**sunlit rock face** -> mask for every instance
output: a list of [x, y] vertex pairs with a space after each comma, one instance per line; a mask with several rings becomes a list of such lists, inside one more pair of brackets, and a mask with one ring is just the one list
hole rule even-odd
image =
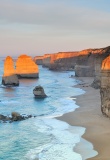
[[101, 107], [102, 113], [108, 117], [110, 117], [110, 56], [109, 56], [104, 60], [103, 61], [101, 71], [101, 86], [100, 90], [101, 98]]
[[[105, 59], [109, 54], [110, 47], [105, 47], [107, 48], [90, 49], [86, 49], [78, 52], [79, 51], [71, 52], [61, 52], [50, 54], [45, 54], [44, 57], [43, 62], [43, 66], [47, 67], [52, 70], [71, 70], [75, 69], [76, 75], [80, 77], [84, 76], [89, 77], [87, 76], [94, 77], [95, 75], [94, 84], [96, 84], [92, 86], [96, 87], [94, 86], [98, 87], [100, 83], [99, 84], [100, 78], [101, 66], [103, 59]], [[85, 68], [87, 69], [84, 69]]]
[[36, 64], [39, 65], [43, 65], [43, 60], [44, 56], [35, 56], [37, 57], [33, 57], [35, 58], [33, 59]]
[[78, 52], [58, 52], [60, 53], [52, 54], [51, 57], [50, 65], [49, 69], [54, 70], [73, 70], [75, 65], [76, 59], [77, 54], [78, 56]]
[[16, 74], [17, 74], [19, 78], [38, 78], [39, 76], [39, 70], [37, 64], [35, 64], [35, 63], [30, 56], [24, 55], [20, 55], [22, 56], [19, 56], [16, 62]]
[[110, 55], [110, 46], [107, 47], [103, 48], [102, 48], [98, 50], [97, 54], [94, 55], [94, 59], [95, 73], [94, 81], [93, 81], [92, 85], [94, 88], [99, 89], [100, 88], [101, 78], [101, 69], [103, 60]]
[[9, 56], [7, 57], [6, 58], [4, 62], [4, 73], [2, 79], [2, 84], [8, 86], [9, 85], [14, 86], [18, 86], [19, 85], [19, 81], [14, 68], [14, 64], [13, 59]]

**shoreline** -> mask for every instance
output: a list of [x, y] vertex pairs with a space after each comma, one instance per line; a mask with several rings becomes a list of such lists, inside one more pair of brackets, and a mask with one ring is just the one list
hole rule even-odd
[[[91, 142], [94, 147], [94, 151], [95, 149], [98, 153], [98, 155], [94, 157], [90, 158], [87, 159], [90, 160], [109, 160], [110, 158], [109, 150], [110, 148], [110, 119], [101, 114], [101, 106], [100, 91], [99, 89], [95, 89], [90, 86], [93, 81], [93, 78], [91, 77], [78, 77], [77, 79], [81, 81], [82, 83], [75, 86], [74, 87], [80, 88], [84, 90], [85, 92], [85, 93], [78, 96], [75, 96], [76, 100], [74, 100], [79, 107], [75, 111], [67, 113], [60, 117], [58, 117], [56, 118], [60, 120], [66, 122], [72, 126], [76, 126], [85, 127], [86, 129], [86, 131], [82, 137], [83, 138], [88, 141]], [[77, 146], [79, 145], [77, 144], [75, 148], [78, 150]]]

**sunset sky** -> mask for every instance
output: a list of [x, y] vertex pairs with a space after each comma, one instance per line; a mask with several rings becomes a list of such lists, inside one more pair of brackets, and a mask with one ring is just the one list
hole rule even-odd
[[20, 54], [25, 53], [32, 56], [38, 55], [42, 55], [46, 53], [53, 53], [61, 51], [75, 51], [84, 49], [88, 48], [92, 48], [105, 47], [110, 45], [110, 0], [0, 0], [0, 56], [8, 56], [6, 55], [16, 56]]

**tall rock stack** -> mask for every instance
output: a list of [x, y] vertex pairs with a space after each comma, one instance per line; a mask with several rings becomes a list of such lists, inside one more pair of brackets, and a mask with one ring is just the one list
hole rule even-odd
[[36, 65], [35, 63], [30, 56], [24, 55], [22, 55], [18, 57], [16, 64], [16, 74], [17, 74], [19, 78], [38, 78], [39, 76], [39, 71], [37, 63]]
[[109, 56], [104, 60], [103, 61], [101, 71], [101, 86], [100, 90], [101, 98], [101, 109], [102, 113], [108, 117], [110, 117], [110, 56]]
[[2, 84], [6, 86], [10, 85], [13, 86], [18, 86], [19, 85], [19, 81], [14, 68], [14, 64], [13, 59], [9, 56], [7, 57], [6, 58], [4, 64], [4, 73], [2, 79]]

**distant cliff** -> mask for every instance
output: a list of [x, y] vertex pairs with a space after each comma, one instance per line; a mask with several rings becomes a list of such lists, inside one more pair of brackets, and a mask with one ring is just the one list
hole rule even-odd
[[38, 65], [43, 65], [43, 60], [44, 56], [37, 56], [35, 57], [34, 57], [33, 61]]
[[50, 54], [45, 54], [42, 59], [42, 64], [44, 67], [48, 67], [51, 70], [59, 70], [57, 71], [66, 70], [74, 70], [75, 72], [75, 76], [80, 77], [94, 77], [94, 80], [92, 84], [92, 87], [96, 88], [100, 88], [100, 84], [101, 68], [102, 62], [109, 54], [110, 56], [110, 46], [107, 46], [109, 47], [94, 49], [88, 49], [77, 52], [61, 52]]

